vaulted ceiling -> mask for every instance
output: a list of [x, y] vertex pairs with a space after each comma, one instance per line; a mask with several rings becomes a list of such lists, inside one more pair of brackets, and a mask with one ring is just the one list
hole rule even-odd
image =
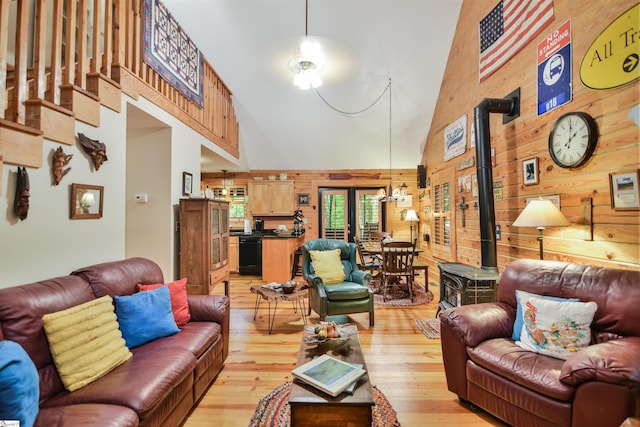
[[[240, 126], [241, 161], [231, 161], [204, 150], [202, 172], [251, 169], [299, 169], [308, 170], [390, 168], [412, 168], [420, 162], [457, 22], [462, 0], [308, 0], [308, 10], [304, 0], [162, 0], [233, 93], [233, 102]], [[327, 60], [322, 76], [324, 83], [319, 89], [303, 91], [293, 86], [293, 74], [288, 65], [305, 34], [305, 30], [322, 44]], [[391, 96], [385, 91], [391, 80]]]

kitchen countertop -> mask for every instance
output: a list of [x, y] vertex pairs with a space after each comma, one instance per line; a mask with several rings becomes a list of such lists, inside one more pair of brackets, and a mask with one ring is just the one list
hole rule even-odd
[[303, 234], [305, 233], [295, 235], [293, 234], [288, 235], [266, 234], [259, 234], [255, 233], [251, 234], [246, 234], [243, 232], [230, 231], [230, 235], [233, 236], [247, 236], [260, 237], [269, 239], [274, 238], [280, 239], [287, 238], [297, 238], [305, 235]]
[[280, 235], [264, 235], [263, 238], [268, 238], [266, 239], [274, 238], [278, 239], [289, 238], [296, 238], [304, 236], [304, 233], [300, 234], [296, 234]]

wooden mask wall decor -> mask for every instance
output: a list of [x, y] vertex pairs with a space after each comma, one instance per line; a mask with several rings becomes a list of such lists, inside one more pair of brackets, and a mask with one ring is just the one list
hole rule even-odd
[[94, 164], [95, 169], [98, 171], [103, 162], [108, 160], [106, 152], [106, 145], [96, 140], [91, 139], [81, 133], [78, 134], [80, 144], [86, 153], [92, 157]]
[[52, 165], [52, 170], [54, 182], [54, 185], [58, 185], [61, 181], [64, 176], [70, 171], [71, 167], [65, 168], [73, 156], [73, 154], [65, 154], [61, 146], [55, 150], [53, 154]]
[[16, 190], [14, 202], [14, 212], [21, 220], [25, 220], [27, 217], [29, 208], [30, 188], [29, 177], [25, 167], [18, 167]]

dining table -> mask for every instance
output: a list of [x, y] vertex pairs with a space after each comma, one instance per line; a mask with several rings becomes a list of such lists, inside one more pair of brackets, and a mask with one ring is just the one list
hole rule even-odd
[[[416, 271], [423, 271], [425, 278], [424, 284], [425, 292], [428, 290], [428, 271], [429, 265], [419, 260], [419, 257], [415, 256], [413, 261], [412, 268], [412, 272], [411, 279], [414, 283], [415, 275]], [[381, 241], [363, 241], [362, 245], [366, 254], [372, 256], [382, 256], [382, 245]], [[414, 254], [418, 255], [423, 251], [418, 248], [414, 248]]]

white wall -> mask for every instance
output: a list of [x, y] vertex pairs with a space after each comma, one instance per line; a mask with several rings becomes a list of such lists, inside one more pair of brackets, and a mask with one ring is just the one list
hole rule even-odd
[[[222, 150], [167, 113], [143, 98], [134, 100], [123, 95], [121, 114], [101, 107], [101, 120], [99, 129], [76, 121], [76, 133], [82, 133], [107, 145], [108, 160], [96, 172], [89, 157], [77, 146], [63, 146], [65, 153], [74, 155], [70, 163], [71, 169], [58, 186], [52, 186], [51, 165], [51, 154], [61, 144], [46, 140], [43, 146], [43, 168], [27, 168], [31, 186], [30, 210], [27, 219], [20, 221], [13, 213], [17, 166], [4, 163], [0, 207], [0, 287], [8, 287], [68, 274], [76, 268], [97, 263], [121, 259], [131, 256], [145, 256], [159, 263], [167, 280], [178, 277], [177, 236], [175, 230], [179, 200], [182, 195], [182, 171], [193, 173], [194, 190], [199, 189], [201, 145], [226, 157]], [[78, 183], [104, 186], [104, 206], [102, 219], [69, 220], [70, 183]], [[128, 109], [132, 105], [156, 119], [155, 130], [146, 129], [138, 123], [127, 123]], [[148, 191], [150, 202], [144, 207], [133, 205], [134, 193]], [[160, 131], [158, 149], [146, 149], [154, 141], [158, 120], [165, 124], [168, 130]], [[128, 162], [127, 155], [128, 135], [143, 153], [138, 153]], [[131, 220], [137, 222], [137, 226], [126, 227], [128, 213], [135, 213]]]
[[[125, 163], [126, 123], [118, 113], [102, 108], [101, 113], [101, 128], [96, 128], [76, 121], [76, 131], [106, 144], [108, 161], [104, 162], [98, 171], [94, 170], [92, 161], [78, 145], [68, 146], [46, 140], [43, 146], [43, 168], [27, 168], [30, 180], [30, 207], [27, 219], [21, 221], [13, 214], [17, 166], [4, 163], [2, 196], [0, 202], [0, 288], [68, 274], [76, 268], [99, 262], [121, 259], [124, 254], [124, 237], [125, 208], [123, 196], [125, 186], [125, 175], [122, 167]], [[104, 186], [104, 198], [103, 217], [99, 219], [70, 220], [69, 216], [70, 204], [70, 185], [76, 183]], [[74, 155], [69, 164], [71, 169], [57, 187], [52, 184], [51, 161], [53, 150], [62, 145], [65, 153]]]
[[[173, 257], [171, 232], [172, 228], [171, 189], [171, 130], [165, 124], [164, 128], [143, 128], [129, 129], [127, 133], [127, 150], [126, 221], [126, 232], [125, 257], [141, 256], [149, 258], [165, 268], [171, 266]], [[147, 196], [147, 203], [137, 202], [134, 196], [139, 193]], [[163, 272], [166, 277], [170, 269]]]

